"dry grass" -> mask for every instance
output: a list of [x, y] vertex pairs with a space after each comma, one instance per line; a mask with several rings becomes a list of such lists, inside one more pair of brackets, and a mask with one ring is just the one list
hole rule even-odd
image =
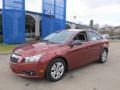
[[12, 45], [0, 44], [0, 54], [10, 54], [11, 52], [17, 45]]

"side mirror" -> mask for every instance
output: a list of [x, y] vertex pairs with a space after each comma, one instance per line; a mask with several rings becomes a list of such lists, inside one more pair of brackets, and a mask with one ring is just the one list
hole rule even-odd
[[71, 46], [78, 45], [82, 45], [82, 41], [80, 40], [74, 40], [71, 44]]

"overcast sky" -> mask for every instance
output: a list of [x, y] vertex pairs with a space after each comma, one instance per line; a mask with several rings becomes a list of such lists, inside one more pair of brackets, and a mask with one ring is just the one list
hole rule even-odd
[[[92, 18], [95, 22], [96, 23], [98, 23], [102, 25], [105, 24], [116, 25], [120, 25], [120, 0], [67, 0], [67, 20], [69, 21], [73, 21], [78, 23], [79, 22], [83, 24], [89, 24], [89, 22]], [[37, 12], [41, 12], [41, 4], [42, 6], [41, 1], [43, 0], [25, 0], [26, 2], [26, 10], [34, 11]], [[0, 7], [2, 7], [2, 0], [0, 0]], [[73, 18], [75, 16], [77, 17], [75, 21]]]

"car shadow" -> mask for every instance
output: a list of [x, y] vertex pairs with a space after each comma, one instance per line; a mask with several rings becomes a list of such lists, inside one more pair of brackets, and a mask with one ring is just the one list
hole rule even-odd
[[[67, 72], [63, 78], [63, 80], [59, 80], [62, 81], [64, 81], [64, 79], [70, 79], [74, 79], [74, 75], [78, 74], [77, 73], [81, 74], [80, 73], [82, 74], [83, 71], [85, 74], [85, 70], [86, 70], [95, 66], [97, 65], [95, 64], [101, 64], [97, 62], [92, 62], [94, 63], [90, 63], [79, 67], [72, 70], [68, 71]], [[38, 78], [34, 79], [27, 78], [16, 76], [18, 77], [28, 82], [29, 82], [29, 83], [26, 83], [25, 86], [29, 86], [29, 84], [30, 83], [37, 83], [35, 84], [40, 83], [38, 84], [42, 83], [47, 84], [51, 81], [47, 81], [46, 79], [42, 79]], [[53, 83], [54, 83], [54, 82], [53, 81]]]

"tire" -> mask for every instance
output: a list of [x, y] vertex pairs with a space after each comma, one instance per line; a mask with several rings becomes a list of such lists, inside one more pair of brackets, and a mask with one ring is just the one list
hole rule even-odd
[[105, 63], [107, 61], [108, 55], [108, 51], [105, 49], [103, 49], [102, 53], [99, 60], [100, 63]]
[[46, 79], [49, 81], [54, 82], [58, 81], [62, 79], [66, 71], [66, 64], [64, 60], [60, 58], [53, 60], [48, 66], [46, 73]]

